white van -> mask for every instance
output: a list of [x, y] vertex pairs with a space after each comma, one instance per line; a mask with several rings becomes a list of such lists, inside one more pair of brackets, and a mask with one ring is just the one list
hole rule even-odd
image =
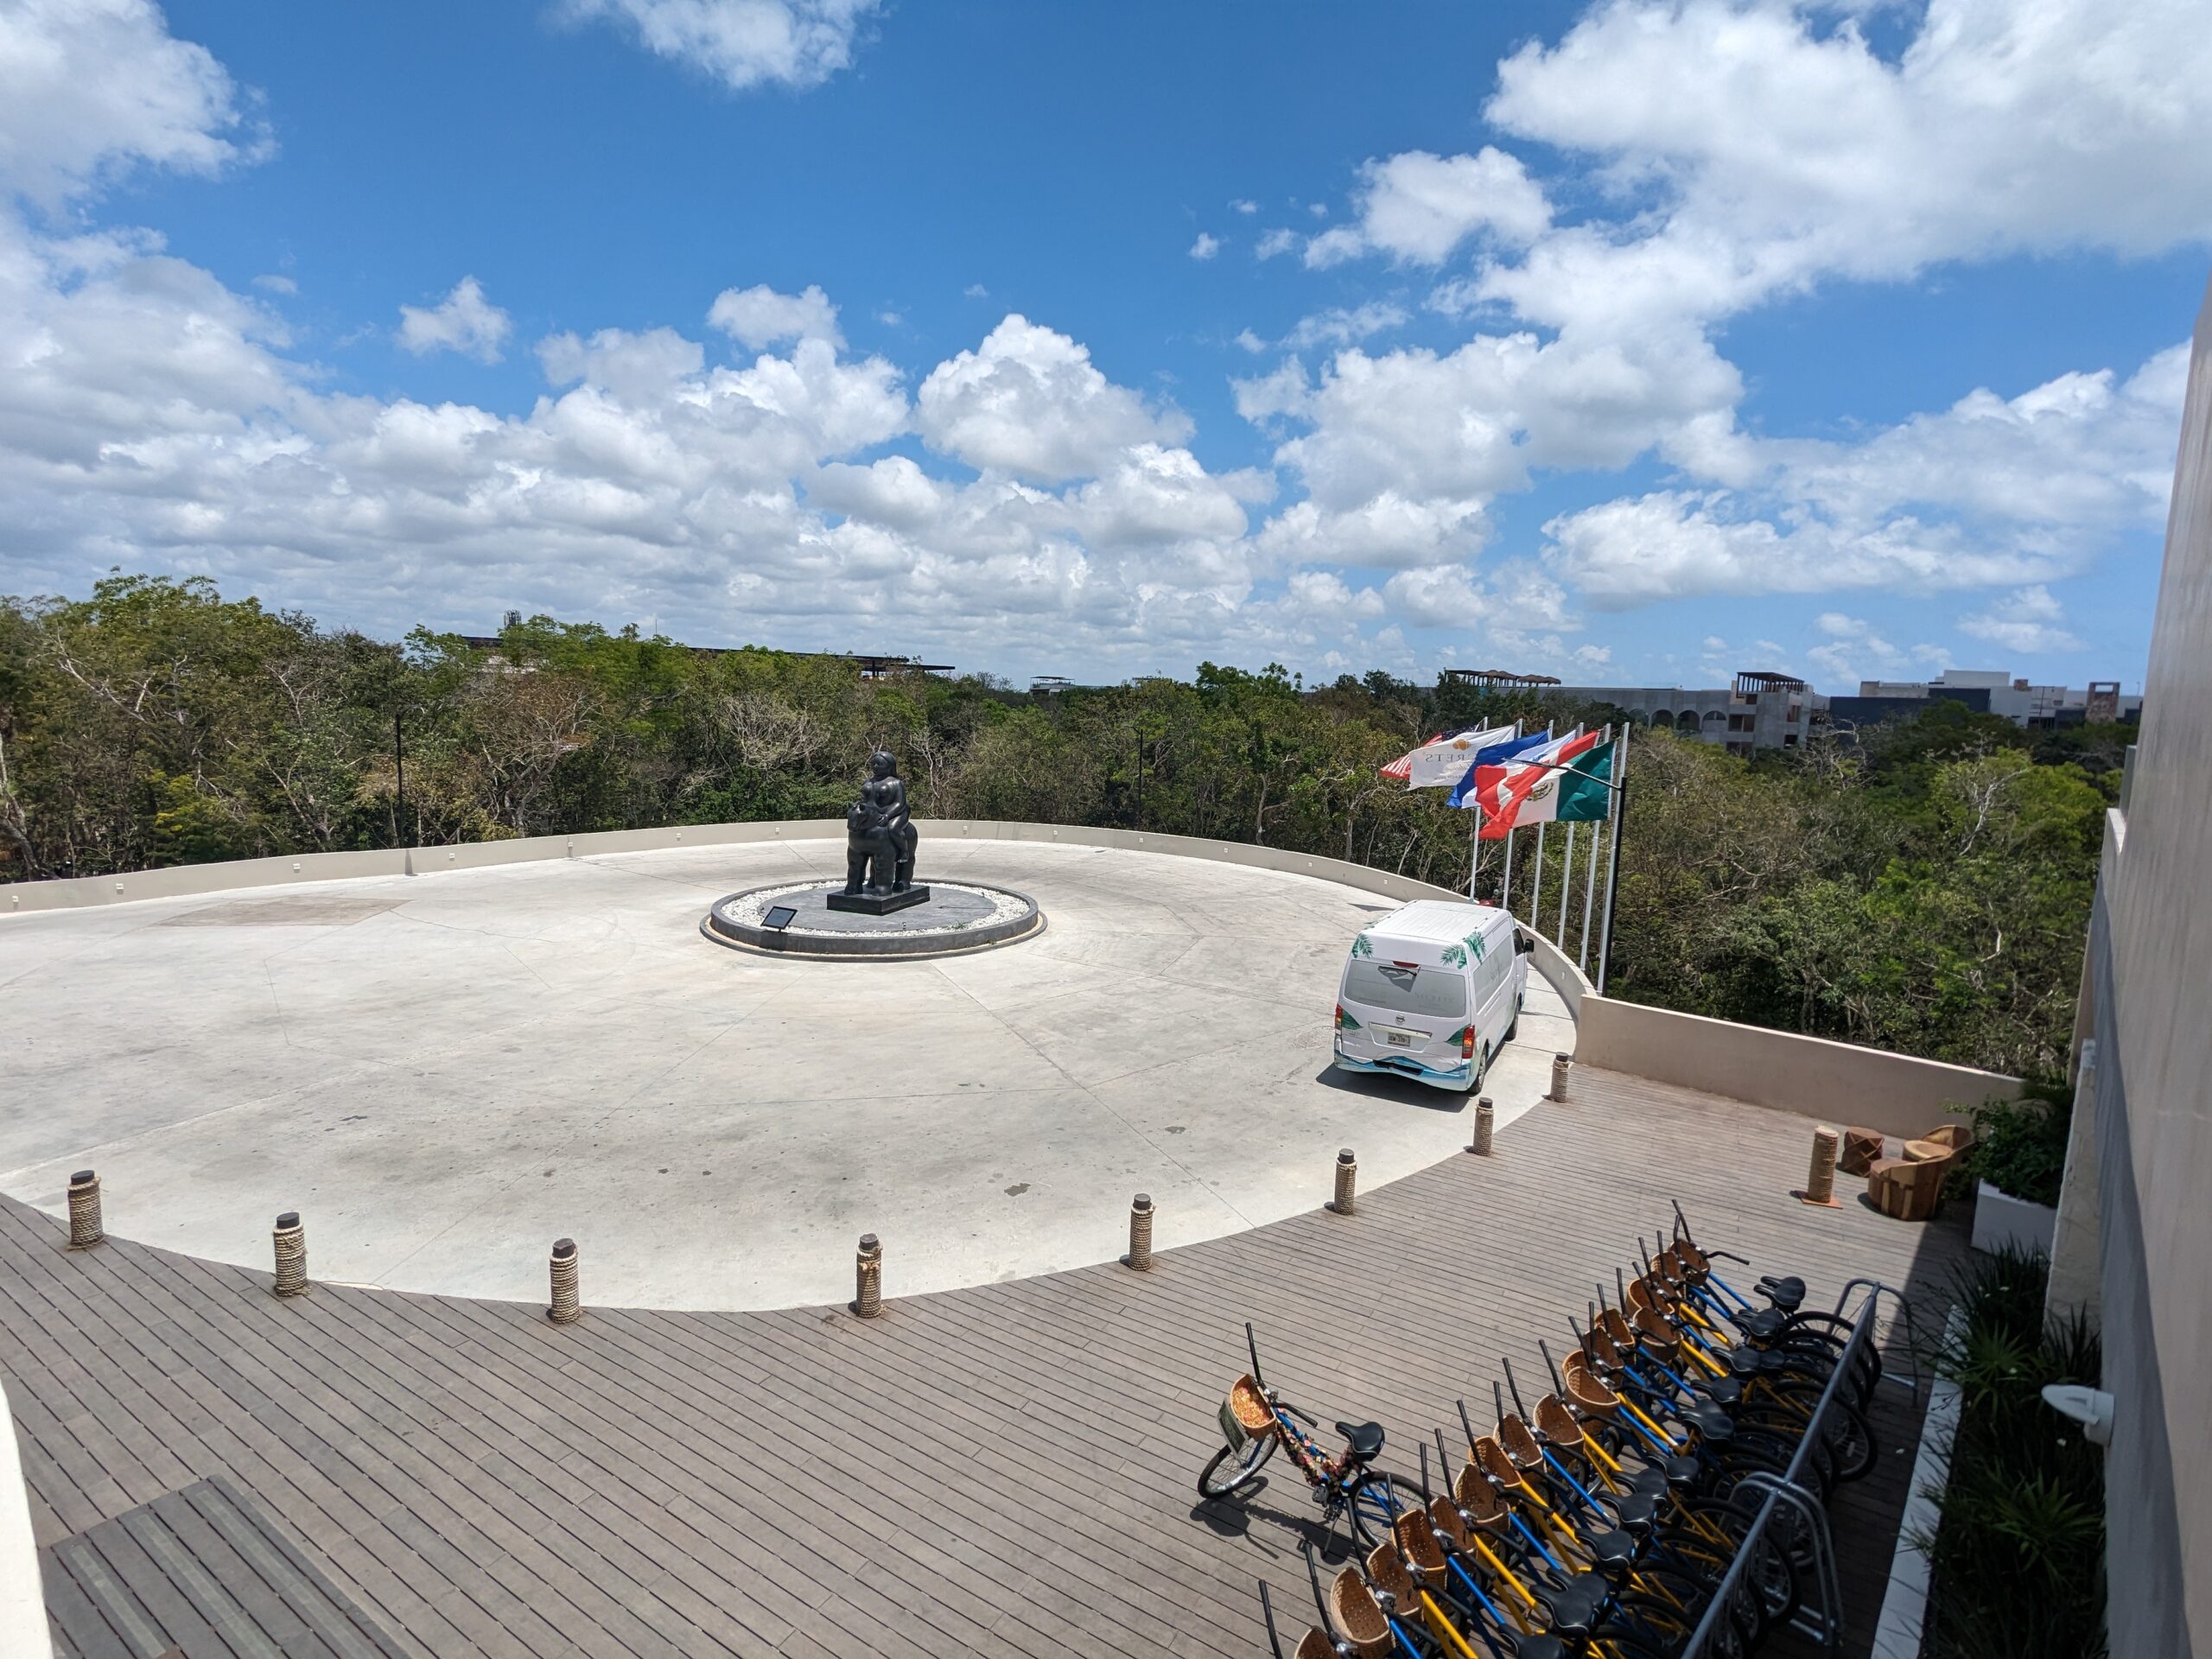
[[1534, 945], [1503, 909], [1465, 903], [1421, 899], [1374, 922], [1354, 938], [1342, 979], [1335, 1015], [1335, 1065], [1350, 1071], [1399, 1073], [1441, 1088], [1468, 1091], [1477, 1087], [1498, 1049], [1516, 1033]]

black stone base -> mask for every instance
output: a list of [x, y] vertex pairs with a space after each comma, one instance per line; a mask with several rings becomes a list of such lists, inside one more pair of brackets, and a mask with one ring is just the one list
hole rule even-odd
[[877, 915], [884, 915], [929, 901], [931, 890], [925, 885], [917, 884], [905, 890], [879, 894], [864, 893], [855, 894], [836, 891], [827, 893], [824, 902], [830, 910]]

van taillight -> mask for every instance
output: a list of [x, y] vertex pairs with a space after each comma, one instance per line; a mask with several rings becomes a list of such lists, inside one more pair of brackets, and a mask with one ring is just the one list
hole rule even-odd
[[1462, 1058], [1471, 1060], [1475, 1055], [1475, 1029], [1471, 1023], [1463, 1028], [1460, 1033]]
[[1357, 1031], [1362, 1028], [1360, 1023], [1356, 1017], [1350, 1015], [1340, 1002], [1335, 1006], [1335, 1025], [1338, 1031]]
[[1337, 1030], [1340, 1031], [1344, 1027], [1345, 1012], [1341, 1003], [1335, 1005], [1334, 1016], [1334, 1024]]

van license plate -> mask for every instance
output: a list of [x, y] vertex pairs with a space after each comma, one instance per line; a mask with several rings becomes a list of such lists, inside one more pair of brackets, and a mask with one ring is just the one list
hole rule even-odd
[[1411, 1048], [1414, 1043], [1414, 1034], [1408, 1032], [1387, 1030], [1382, 1033], [1389, 1046], [1403, 1048]]

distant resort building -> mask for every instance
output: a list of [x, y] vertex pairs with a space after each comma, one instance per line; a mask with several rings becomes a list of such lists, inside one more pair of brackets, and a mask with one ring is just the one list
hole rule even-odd
[[1627, 711], [1639, 726], [1661, 727], [1745, 755], [1759, 750], [1795, 748], [1817, 732], [1853, 733], [1891, 718], [1910, 719], [1936, 701], [1956, 702], [1976, 712], [1999, 715], [2024, 728], [2045, 729], [2075, 725], [2137, 721], [2143, 698], [2120, 695], [2119, 682], [2093, 681], [2084, 689], [2036, 684], [1997, 671], [1952, 671], [1925, 682], [1862, 681], [1858, 696], [1831, 696], [1816, 692], [1802, 678], [1771, 671], [1740, 671], [1729, 687], [1708, 689], [1567, 685], [1546, 686], [1569, 699], [1612, 704]]
[[1825, 725], [1829, 701], [1798, 678], [1772, 671], [1738, 672], [1732, 686], [1723, 688], [1558, 686], [1557, 694], [1569, 698], [1612, 704], [1627, 711], [1639, 726], [1667, 727], [1679, 736], [1725, 746], [1732, 753], [1748, 754], [1757, 749], [1796, 747], [1814, 730]]
[[1911, 716], [1934, 700], [1955, 701], [1975, 711], [1999, 715], [2025, 728], [2044, 729], [2085, 724], [2137, 721], [2143, 704], [2140, 696], [2122, 696], [2118, 681], [2092, 681], [2083, 690], [2035, 683], [1997, 671], [1952, 670], [1928, 682], [1862, 681], [1858, 696], [1829, 699], [1832, 721], [1864, 727], [1896, 715]]

